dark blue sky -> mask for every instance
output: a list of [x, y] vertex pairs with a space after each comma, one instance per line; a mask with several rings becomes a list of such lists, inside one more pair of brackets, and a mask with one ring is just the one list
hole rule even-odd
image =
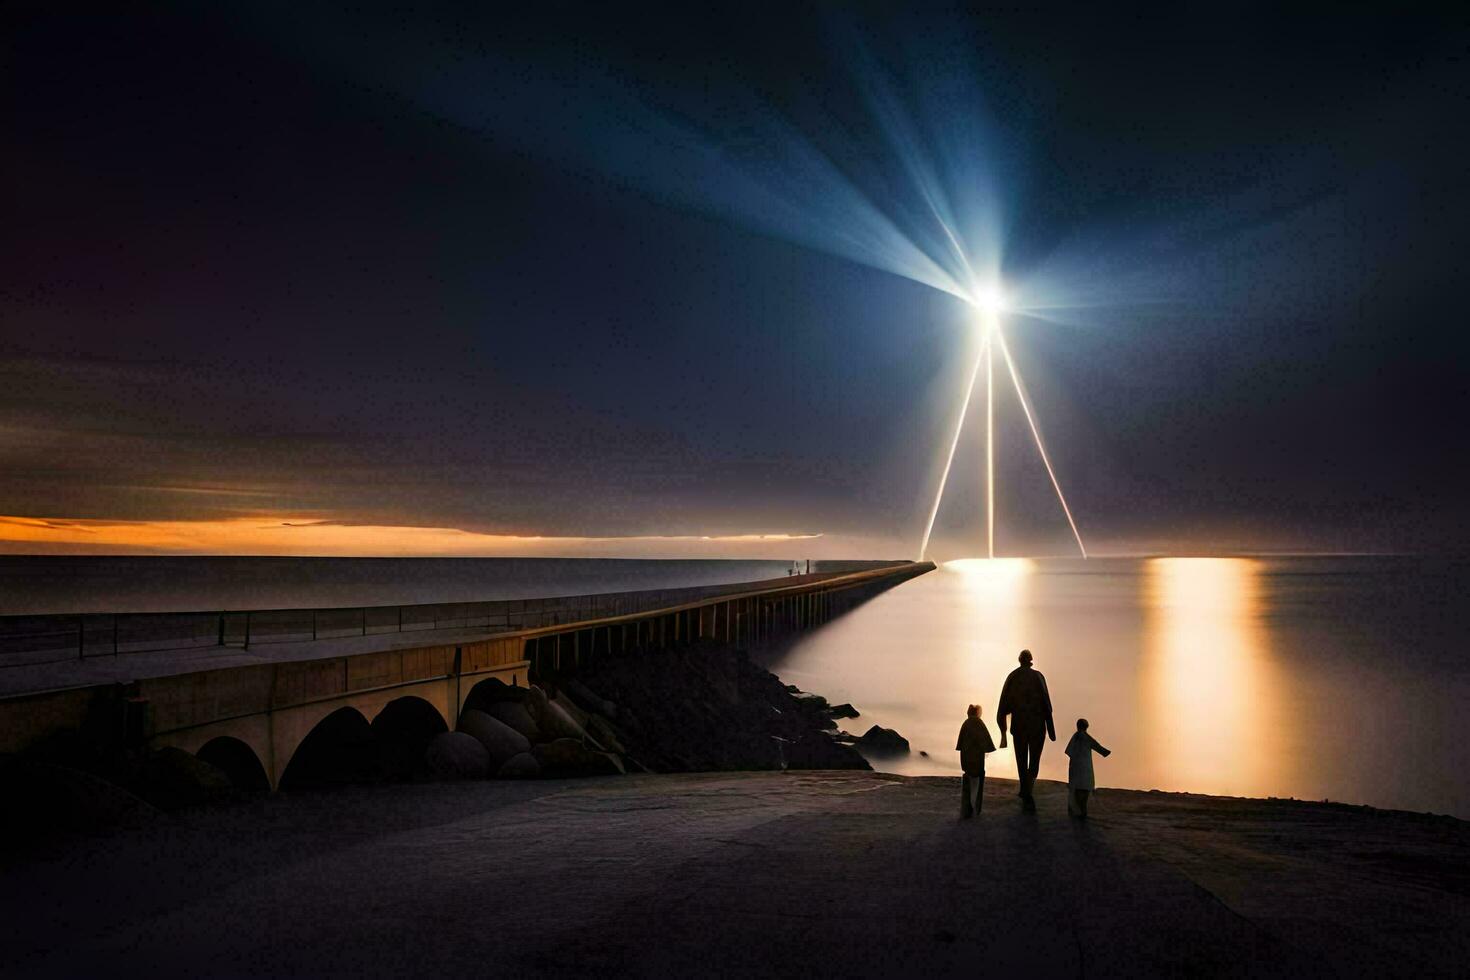
[[[240, 19], [185, 5], [144, 16], [23, 2], [2, 13], [5, 221], [0, 224], [0, 516], [150, 521], [269, 516], [505, 533], [604, 536], [821, 532], [845, 548], [903, 554], [921, 534], [967, 363], [967, 308], [872, 249], [878, 225], [946, 265], [907, 163], [934, 164], [938, 187], [961, 205], [984, 189], [997, 207], [960, 207], [968, 242], [988, 241], [1005, 279], [1040, 305], [1061, 297], [1081, 308], [1013, 318], [1009, 333], [1079, 525], [1100, 550], [1462, 549], [1467, 542], [1465, 251], [1470, 74], [1465, 16], [1173, 9], [1075, 13], [840, 8], [600, 11], [553, 5], [536, 14], [255, 5]], [[999, 507], [1002, 549], [1065, 552], [1069, 536], [1011, 404], [1001, 403]], [[979, 444], [965, 439], [935, 535], [940, 555], [972, 554], [980, 544]]]

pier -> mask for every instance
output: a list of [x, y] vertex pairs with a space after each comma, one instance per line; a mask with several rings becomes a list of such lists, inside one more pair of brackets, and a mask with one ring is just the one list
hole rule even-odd
[[0, 752], [19, 753], [60, 732], [86, 732], [89, 738], [149, 749], [177, 748], [212, 762], [242, 788], [277, 788], [302, 742], [343, 712], [355, 712], [390, 741], [398, 728], [406, 739], [425, 728], [453, 728], [477, 686], [490, 680], [523, 687], [542, 671], [565, 671], [601, 658], [710, 640], [735, 647], [752, 646], [825, 623], [859, 602], [934, 568], [932, 563], [897, 562], [851, 571], [822, 572], [760, 582], [670, 590], [425, 606], [0, 618]]

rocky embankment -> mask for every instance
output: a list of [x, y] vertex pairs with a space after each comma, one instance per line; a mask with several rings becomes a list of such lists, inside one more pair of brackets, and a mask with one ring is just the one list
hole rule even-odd
[[804, 769], [870, 769], [868, 763], [839, 733], [833, 716], [856, 717], [850, 704], [834, 710], [824, 698], [788, 687], [774, 675], [749, 660], [745, 653], [710, 643], [611, 659], [561, 681], [547, 679], [557, 696], [581, 703], [612, 727], [631, 762], [654, 772]]
[[[354, 783], [666, 772], [805, 769], [870, 770], [857, 745], [869, 752], [907, 751], [907, 743], [894, 732], [874, 726], [861, 739], [838, 730], [835, 718], [857, 718], [853, 705], [830, 706], [825, 698], [787, 686], [740, 651], [709, 642], [676, 650], [640, 652], [609, 659], [575, 673], [541, 677], [530, 687], [509, 686], [495, 680], [478, 683], [467, 700], [451, 732], [426, 704], [410, 725], [387, 708], [371, 723], [353, 710], [340, 711], [327, 719], [301, 745], [280, 780], [280, 789], [294, 791]], [[0, 784], [28, 805], [6, 811], [4, 822], [15, 830], [80, 829], [146, 819], [148, 814], [267, 790], [264, 772], [248, 785], [212, 762], [176, 748], [122, 749], [95, 730], [58, 734], [24, 756], [0, 758]]]
[[834, 710], [824, 698], [789, 687], [740, 652], [709, 643], [671, 651], [652, 651], [617, 658], [575, 673], [541, 677], [529, 687], [513, 687], [494, 680], [477, 685], [460, 716], [457, 731], [438, 734], [428, 744], [424, 761], [437, 778], [517, 778], [645, 772], [808, 769], [870, 769], [865, 759], [851, 746], [852, 738], [837, 731], [833, 715], [856, 716], [849, 704]]

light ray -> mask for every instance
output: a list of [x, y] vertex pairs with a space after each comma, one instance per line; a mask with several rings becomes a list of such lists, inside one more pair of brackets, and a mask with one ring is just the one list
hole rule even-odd
[[934, 218], [945, 234], [951, 246], [964, 268], [968, 281], [974, 281], [975, 274], [964, 248], [950, 225], [940, 213], [932, 197], [926, 188], [920, 187], [921, 192]]
[[1087, 553], [1073, 516], [1063, 494], [1043, 443], [1016, 367], [998, 323], [992, 326], [992, 335], [999, 344], [1020, 403], [1041, 457], [1075, 538], [1083, 558], [1087, 558]]
[[994, 511], [995, 493], [994, 470], [994, 402], [993, 367], [994, 356], [992, 338], [988, 327], [984, 348], [984, 353], [986, 364], [986, 396], [987, 400], [986, 421], [987, 548], [989, 558], [994, 559]]
[[973, 364], [959, 414], [953, 439], [951, 444], [933, 505], [930, 511], [919, 551], [918, 560], [923, 561], [926, 551], [959, 441], [984, 352], [983, 344]]

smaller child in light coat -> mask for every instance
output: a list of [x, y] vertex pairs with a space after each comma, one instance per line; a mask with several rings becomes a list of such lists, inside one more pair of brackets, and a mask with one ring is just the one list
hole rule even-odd
[[1069, 813], [1086, 820], [1088, 797], [1095, 788], [1095, 781], [1092, 756], [1094, 751], [1105, 757], [1111, 754], [1109, 750], [1096, 741], [1088, 732], [1089, 725], [1087, 719], [1078, 719], [1076, 731], [1065, 748], [1065, 753], [1069, 756], [1068, 805]]

